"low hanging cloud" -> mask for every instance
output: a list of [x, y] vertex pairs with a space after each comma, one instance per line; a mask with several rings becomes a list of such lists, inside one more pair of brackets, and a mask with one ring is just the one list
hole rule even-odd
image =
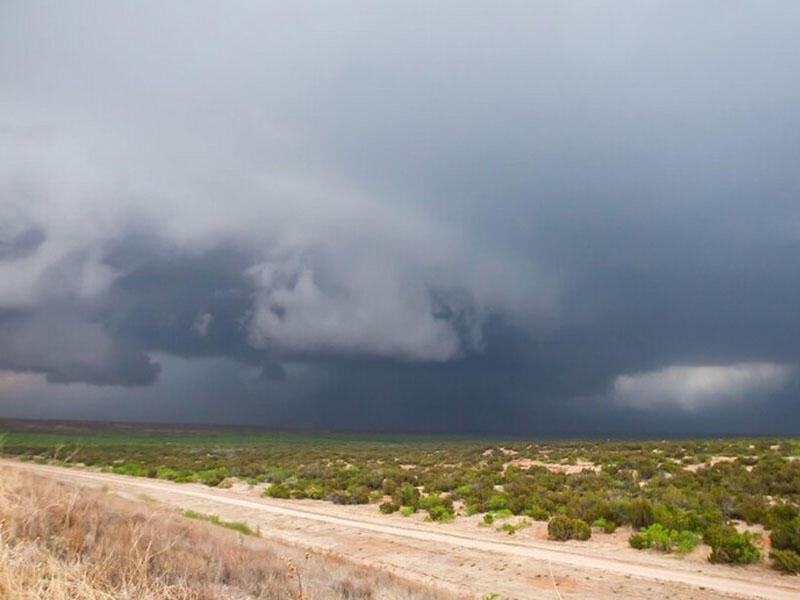
[[[273, 348], [279, 351], [303, 354], [322, 354], [339, 353], [427, 361], [444, 361], [458, 356], [462, 351], [479, 349], [480, 343], [480, 319], [476, 316], [470, 324], [471, 335], [461, 336], [452, 312], [437, 312], [430, 290], [421, 282], [393, 273], [390, 265], [361, 260], [350, 272], [325, 286], [312, 268], [295, 270], [276, 269], [271, 265], [262, 265], [251, 272], [258, 289], [253, 317], [249, 324], [250, 338], [255, 347]], [[469, 311], [469, 307], [455, 307], [459, 315]]]
[[670, 366], [659, 370], [628, 375], [618, 375], [613, 382], [613, 393], [618, 403], [642, 410], [655, 410], [673, 407], [689, 412], [694, 412], [736, 401], [758, 394], [769, 394], [780, 390], [796, 375], [796, 369], [788, 365], [762, 362], [754, 362], [719, 366]]
[[[226, 212], [213, 211], [217, 198], [208, 194], [195, 195], [189, 208], [178, 201], [166, 208], [158, 197], [130, 197], [114, 180], [122, 176], [94, 163], [86, 147], [68, 135], [49, 130], [0, 131], [0, 158], [7, 158], [0, 170], [0, 196], [9, 201], [0, 235], [0, 275], [8, 283], [0, 289], [0, 309], [30, 311], [30, 323], [39, 323], [41, 314], [70, 315], [74, 332], [85, 331], [113, 346], [128, 347], [134, 338], [138, 350], [121, 362], [138, 365], [129, 378], [116, 370], [119, 361], [81, 360], [80, 356], [42, 361], [30, 353], [6, 354], [5, 366], [19, 371], [46, 372], [50, 381], [130, 384], [153, 382], [158, 373], [139, 352], [180, 349], [178, 343], [165, 343], [144, 331], [143, 319], [160, 331], [172, 331], [188, 311], [197, 311], [188, 326], [195, 347], [182, 349], [188, 355], [236, 354], [251, 362], [259, 360], [245, 349], [232, 348], [228, 329], [216, 336], [218, 316], [195, 302], [217, 305], [215, 312], [234, 305], [239, 312], [226, 320], [237, 325], [234, 334], [269, 363], [276, 357], [356, 356], [418, 362], [442, 362], [482, 349], [482, 327], [492, 314], [502, 313], [524, 324], [553, 310], [553, 285], [542, 276], [518, 278], [514, 259], [476, 246], [448, 225], [419, 210], [403, 209], [311, 171], [302, 175], [239, 173], [239, 195], [229, 200]], [[26, 326], [27, 339], [47, 346], [47, 336], [41, 327]], [[174, 184], [177, 198], [189, 197], [193, 190]], [[185, 265], [168, 276], [160, 264]], [[82, 314], [102, 316], [77, 327]], [[4, 333], [13, 348], [17, 328]], [[232, 292], [249, 300], [228, 301]], [[121, 333], [127, 338], [118, 344], [114, 337]], [[222, 260], [233, 252], [235, 261]]]
[[44, 313], [38, 311], [18, 313], [0, 311], [0, 370], [45, 374], [47, 382], [56, 383], [84, 382], [99, 385], [139, 386], [153, 384], [160, 371], [160, 365], [152, 360], [135, 345], [113, 338], [101, 324], [92, 321], [78, 311], [54, 309]]

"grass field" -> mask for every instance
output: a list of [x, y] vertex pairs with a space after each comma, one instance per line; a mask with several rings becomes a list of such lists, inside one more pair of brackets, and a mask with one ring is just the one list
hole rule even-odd
[[1, 422], [3, 454], [27, 460], [89, 466], [116, 473], [225, 487], [238, 479], [263, 488], [265, 495], [281, 498], [310, 498], [344, 504], [370, 504], [385, 513], [426, 511], [430, 520], [447, 521], [464, 514], [484, 513], [486, 525], [508, 516], [550, 521], [552, 539], [588, 539], [594, 531], [611, 532], [619, 525], [629, 525], [639, 531], [630, 538], [632, 547], [684, 553], [703, 541], [711, 547], [710, 560], [743, 564], [763, 557], [758, 543], [763, 531], [769, 531], [774, 566], [788, 572], [800, 571], [800, 438], [711, 439], [646, 441], [626, 440], [504, 440], [329, 434], [306, 434], [226, 429], [106, 424]]
[[271, 600], [307, 600], [314, 597], [344, 600], [370, 600], [377, 597], [398, 600], [454, 600], [449, 594], [323, 553], [309, 553], [279, 543], [241, 537], [241, 528], [206, 515], [193, 514], [189, 520], [163, 507], [127, 500], [106, 492], [69, 485], [31, 474], [5, 469], [0, 475], [0, 598], [18, 600], [116, 600], [126, 598], [169, 600], [229, 600], [245, 598]]

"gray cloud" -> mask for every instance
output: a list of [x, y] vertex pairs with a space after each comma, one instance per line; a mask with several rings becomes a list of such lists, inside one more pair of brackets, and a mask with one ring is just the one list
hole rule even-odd
[[0, 260], [13, 260], [23, 258], [34, 252], [44, 241], [46, 236], [41, 229], [31, 228], [14, 235], [11, 239], [5, 240], [0, 240]]
[[101, 324], [86, 321], [86, 316], [74, 311], [51, 310], [46, 312], [27, 312], [20, 314], [0, 314], [0, 369], [16, 371], [30, 371], [45, 374], [48, 382], [57, 383], [87, 382], [97, 385], [118, 385], [127, 386], [153, 384], [161, 368], [134, 346], [127, 345], [111, 338]]
[[614, 393], [621, 403], [642, 409], [653, 409], [663, 405], [672, 406], [691, 412], [702, 410], [713, 404], [730, 404], [757, 393], [763, 394], [782, 389], [792, 378], [794, 369], [784, 365], [765, 363], [743, 363], [734, 365], [670, 366], [657, 371], [617, 376], [614, 381]]
[[[272, 7], [251, 2], [48, 6], [6, 1], [0, 11], [0, 349], [0, 369], [46, 374], [50, 382], [149, 383], [167, 401], [195, 365], [220, 364], [218, 374], [244, 413], [298, 425], [448, 429], [448, 417], [463, 431], [620, 426], [645, 429], [667, 422], [688, 432], [702, 415], [725, 419], [716, 404], [667, 383], [674, 368], [770, 364], [790, 369], [800, 363], [798, 331], [800, 225], [797, 120], [800, 54], [794, 26], [800, 9], [783, 1], [758, 4], [631, 2], [608, 6], [510, 2], [490, 9], [463, 1], [432, 6], [307, 3]], [[734, 414], [747, 415], [749, 397], [766, 396], [765, 416], [789, 410], [793, 386], [752, 386], [738, 379]], [[661, 398], [650, 411], [636, 411], [619, 397], [626, 380], [641, 395]], [[671, 417], [669, 411], [689, 402], [696, 412]], [[208, 398], [203, 414], [216, 415]], [[170, 364], [183, 375], [168, 377]]]

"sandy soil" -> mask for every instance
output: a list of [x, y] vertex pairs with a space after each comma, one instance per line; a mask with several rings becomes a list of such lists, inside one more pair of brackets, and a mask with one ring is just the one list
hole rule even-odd
[[438, 524], [424, 521], [422, 516], [381, 515], [375, 506], [338, 506], [316, 500], [286, 501], [260, 497], [260, 489], [238, 484], [224, 490], [193, 484], [183, 484], [4, 460], [0, 464], [41, 474], [80, 485], [100, 487], [123, 496], [216, 515], [226, 520], [242, 521], [259, 528], [265, 540], [275, 539], [309, 550], [333, 553], [479, 599], [494, 592], [501, 598], [539, 599], [568, 598], [608, 599], [612, 598], [665, 599], [761, 598], [779, 600], [800, 599], [800, 577], [783, 577], [763, 564], [739, 568], [708, 564], [701, 548], [688, 557], [665, 556], [654, 552], [631, 550], [626, 543], [629, 532], [622, 530], [610, 535], [595, 533], [591, 541], [559, 543], [546, 541], [546, 524], [535, 523], [511, 536], [492, 527], [479, 526], [479, 517], [462, 517], [451, 523]]

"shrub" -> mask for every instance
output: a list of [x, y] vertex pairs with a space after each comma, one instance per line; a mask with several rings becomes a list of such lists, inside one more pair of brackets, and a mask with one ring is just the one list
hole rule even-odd
[[349, 491], [343, 490], [337, 490], [328, 495], [327, 499], [334, 504], [343, 505], [356, 504], [352, 501], [352, 497]]
[[708, 558], [711, 563], [748, 564], [760, 559], [760, 552], [752, 543], [753, 538], [758, 536], [749, 532], [738, 533], [734, 527], [729, 525], [710, 527], [703, 536], [703, 541], [711, 547], [711, 553]]
[[800, 554], [800, 517], [794, 517], [790, 522], [782, 522], [775, 527], [770, 536], [771, 544], [772, 548], [783, 550], [791, 550]]
[[403, 483], [392, 495], [393, 501], [400, 506], [412, 506], [416, 508], [419, 504], [420, 498], [420, 493], [418, 489], [409, 483]]
[[652, 504], [648, 499], [636, 499], [631, 502], [627, 508], [627, 519], [633, 527], [638, 529], [649, 526], [654, 523], [654, 512]]
[[773, 549], [769, 555], [773, 561], [772, 566], [776, 569], [789, 574], [800, 574], [800, 554], [797, 553], [791, 550], [779, 549]]
[[211, 487], [219, 486], [227, 477], [227, 469], [223, 468], [204, 470], [197, 473], [195, 477], [197, 481]]
[[766, 505], [762, 496], [749, 496], [742, 499], [738, 504], [735, 511], [738, 517], [744, 520], [749, 524], [763, 522], [766, 512]]
[[321, 486], [314, 484], [310, 484], [305, 488], [304, 493], [307, 498], [316, 499], [323, 499], [325, 494], [323, 489]]
[[507, 508], [507, 497], [503, 494], [493, 494], [488, 500], [486, 504], [487, 509], [491, 511], [499, 511]]
[[357, 486], [350, 491], [351, 501], [352, 504], [368, 504], [370, 500], [370, 491], [367, 487], [363, 486]]
[[382, 491], [386, 494], [390, 495], [394, 493], [397, 488], [397, 484], [394, 480], [389, 478], [385, 478], [382, 482]]
[[592, 523], [592, 527], [603, 529], [604, 532], [609, 534], [615, 532], [617, 527], [616, 523], [602, 517], [597, 519]]
[[591, 535], [591, 528], [588, 523], [580, 519], [575, 519], [572, 523], [573, 533], [572, 537], [577, 540], [584, 541], [590, 539]]
[[387, 514], [391, 514], [397, 511], [400, 507], [396, 504], [392, 502], [384, 502], [379, 505], [379, 509], [381, 513]]
[[458, 487], [454, 490], [453, 495], [456, 499], [460, 499], [462, 500], [471, 497], [475, 491], [471, 485], [463, 485]]
[[564, 515], [557, 515], [552, 517], [548, 523], [548, 538], [557, 541], [566, 541], [571, 539], [573, 531], [572, 524], [572, 520], [568, 517]]
[[663, 552], [670, 552], [673, 546], [670, 537], [670, 531], [665, 528], [659, 523], [654, 523], [643, 531], [644, 535], [649, 539], [650, 547], [654, 548]]
[[430, 519], [434, 521], [440, 522], [445, 521], [449, 521], [454, 519], [453, 513], [443, 504], [438, 504], [428, 508], [428, 514]]
[[526, 510], [525, 513], [526, 514], [535, 520], [540, 521], [544, 521], [549, 519], [550, 513], [545, 509], [539, 506], [532, 506]]
[[784, 503], [779, 503], [767, 509], [765, 517], [765, 524], [770, 528], [775, 528], [783, 526], [791, 522], [800, 516], [800, 512], [797, 508], [790, 504]]
[[291, 493], [289, 488], [283, 484], [279, 483], [273, 483], [264, 491], [264, 495], [274, 498], [288, 499]]
[[557, 541], [565, 541], [572, 539], [583, 541], [590, 539], [591, 535], [591, 527], [584, 521], [580, 519], [571, 519], [565, 515], [559, 515], [552, 517], [548, 524], [548, 538]]
[[677, 552], [680, 554], [686, 554], [692, 551], [698, 544], [700, 540], [700, 536], [694, 532], [685, 530], [678, 532], [677, 545]]
[[433, 494], [420, 498], [418, 506], [427, 511], [430, 519], [434, 521], [445, 521], [454, 519], [453, 510], [453, 500], [448, 496], [441, 496]]
[[634, 548], [639, 549], [653, 548], [663, 552], [669, 553], [676, 551], [682, 554], [687, 553], [694, 549], [700, 541], [700, 537], [697, 533], [687, 530], [682, 530], [668, 529], [659, 523], [655, 523], [637, 533], [632, 534], [629, 538], [629, 545]]
[[513, 535], [517, 530], [517, 529], [513, 524], [509, 523], [505, 523], [500, 527], [499, 526], [498, 531], [504, 531], [508, 533], [509, 535]]

